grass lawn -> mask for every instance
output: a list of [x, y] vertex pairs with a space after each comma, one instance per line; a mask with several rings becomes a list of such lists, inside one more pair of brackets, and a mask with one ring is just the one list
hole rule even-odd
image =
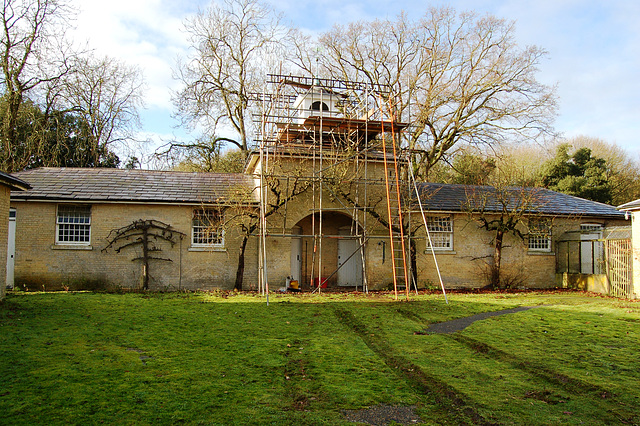
[[[271, 295], [269, 306], [256, 294], [213, 293], [129, 294], [63, 293], [10, 293], [0, 307], [0, 424], [138, 424], [278, 425], [349, 424], [344, 411], [380, 406], [411, 406], [426, 424], [640, 424], [640, 303], [573, 292], [450, 294], [448, 306], [441, 295], [426, 294], [396, 303], [390, 294]], [[535, 305], [535, 309], [489, 318], [453, 334], [423, 334], [429, 324], [491, 311]]]

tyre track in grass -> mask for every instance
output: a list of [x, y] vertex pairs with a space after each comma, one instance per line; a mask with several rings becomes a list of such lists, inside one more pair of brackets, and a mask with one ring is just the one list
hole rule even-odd
[[[489, 312], [438, 324], [431, 324], [419, 314], [403, 308], [397, 308], [397, 312], [407, 319], [422, 325], [427, 325], [425, 331], [416, 332], [415, 334], [436, 334], [452, 340], [494, 361], [504, 363], [531, 376], [535, 377], [571, 395], [586, 398], [603, 413], [598, 419], [604, 424], [609, 424], [614, 419], [621, 424], [640, 424], [640, 416], [632, 406], [616, 400], [616, 395], [612, 394], [610, 390], [566, 375], [553, 370], [544, 365], [523, 359], [482, 342], [458, 333], [473, 322], [494, 316], [513, 313], [544, 306], [540, 305], [529, 307], [520, 307], [493, 312]], [[545, 390], [539, 392], [533, 391], [525, 395], [526, 398], [538, 399], [551, 404], [557, 403], [557, 396]], [[617, 407], [611, 406], [617, 403]]]
[[291, 408], [295, 410], [303, 411], [307, 409], [310, 401], [319, 399], [319, 396], [312, 391], [310, 385], [305, 385], [304, 381], [311, 381], [312, 379], [308, 372], [308, 363], [302, 352], [304, 345], [303, 341], [299, 340], [295, 340], [291, 343], [287, 344], [287, 348], [282, 352], [286, 360], [284, 374], [286, 395], [291, 399]]
[[[528, 374], [534, 376], [555, 386], [574, 396], [586, 397], [594, 404], [598, 406], [603, 415], [598, 420], [605, 424], [611, 423], [614, 417], [621, 424], [637, 424], [640, 419], [634, 408], [616, 400], [616, 396], [607, 389], [555, 371], [541, 364], [522, 359], [514, 355], [472, 338], [455, 333], [444, 335], [447, 337], [490, 359], [507, 364]], [[612, 407], [613, 402], [618, 405], [618, 410]]]
[[468, 398], [446, 383], [425, 373], [421, 368], [394, 352], [393, 348], [381, 339], [368, 331], [366, 325], [359, 321], [348, 309], [332, 306], [333, 310], [338, 320], [361, 338], [367, 346], [407, 383], [422, 394], [430, 395], [452, 422], [459, 424], [490, 425], [495, 425], [483, 417]]

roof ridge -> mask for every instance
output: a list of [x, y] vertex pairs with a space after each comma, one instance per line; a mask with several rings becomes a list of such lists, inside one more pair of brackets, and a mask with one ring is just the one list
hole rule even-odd
[[174, 174], [187, 174], [191, 175], [195, 174], [210, 175], [248, 175], [242, 172], [213, 172], [193, 171], [171, 170], [143, 169], [128, 169], [99, 167], [50, 167], [47, 166], [30, 169], [28, 169], [12, 173], [12, 175], [24, 173], [35, 172], [42, 170], [53, 171], [75, 171], [98, 172], [109, 172], [132, 173]]

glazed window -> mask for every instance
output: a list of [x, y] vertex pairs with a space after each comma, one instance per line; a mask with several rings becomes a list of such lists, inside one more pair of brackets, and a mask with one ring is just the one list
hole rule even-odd
[[310, 109], [316, 111], [322, 111], [326, 112], [329, 111], [329, 108], [327, 104], [323, 102], [319, 101], [316, 101], [311, 104]]
[[551, 223], [547, 220], [537, 220], [529, 222], [528, 250], [532, 251], [543, 252], [551, 252]]
[[[453, 234], [452, 221], [450, 216], [430, 216], [426, 218], [430, 237], [434, 250], [453, 250]], [[427, 242], [427, 248], [430, 248], [428, 240]]]
[[580, 227], [581, 233], [585, 234], [598, 233], [602, 233], [603, 229], [603, 225], [593, 223], [595, 224], [581, 224]]
[[194, 210], [192, 222], [192, 246], [197, 247], [224, 247], [224, 231], [222, 227], [222, 215], [218, 210], [210, 209], [203, 209], [199, 210]]
[[57, 206], [56, 231], [56, 244], [60, 244], [65, 245], [69, 244], [86, 245], [90, 244], [91, 230], [91, 205], [63, 205]]

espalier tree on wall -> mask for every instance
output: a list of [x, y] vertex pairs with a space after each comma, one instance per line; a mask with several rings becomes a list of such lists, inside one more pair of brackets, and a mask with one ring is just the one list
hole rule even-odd
[[108, 245], [101, 251], [106, 252], [110, 249], [114, 249], [116, 253], [120, 253], [124, 248], [138, 248], [142, 250], [142, 254], [132, 259], [132, 261], [138, 261], [142, 262], [143, 266], [141, 288], [145, 290], [149, 290], [150, 272], [150, 261], [161, 261], [172, 262], [172, 259], [159, 257], [152, 254], [163, 251], [158, 241], [166, 241], [173, 247], [179, 240], [184, 238], [185, 234], [174, 229], [169, 225], [159, 221], [153, 220], [145, 220], [139, 219], [126, 226], [112, 230], [107, 237]]

